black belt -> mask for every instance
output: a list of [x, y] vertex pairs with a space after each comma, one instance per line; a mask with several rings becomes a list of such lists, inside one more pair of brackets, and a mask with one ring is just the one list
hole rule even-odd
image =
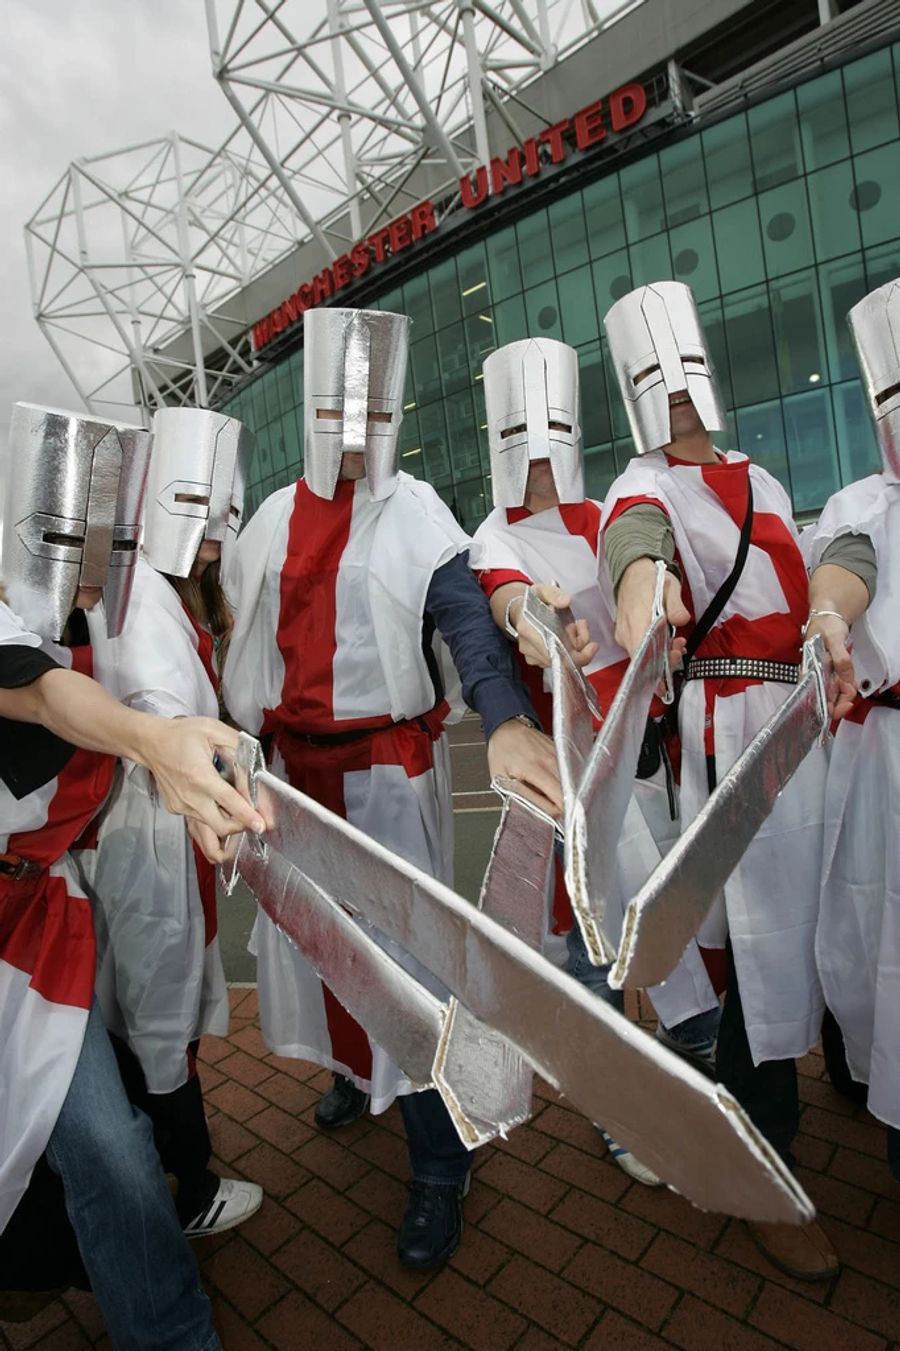
[[724, 656], [708, 658], [692, 658], [684, 673], [684, 680], [734, 678], [793, 684], [797, 683], [800, 669], [797, 664], [763, 659]]
[[873, 697], [868, 701], [874, 704], [900, 710], [900, 694], [893, 690], [888, 690], [880, 694]]
[[350, 731], [318, 735], [308, 734], [283, 728], [280, 733], [285, 735], [293, 741], [312, 747], [325, 747], [341, 745], [361, 741], [393, 725], [392, 723], [377, 727], [363, 728]]
[[23, 880], [37, 876], [45, 870], [45, 865], [24, 858], [12, 853], [0, 854], [0, 874], [7, 875], [18, 881]]

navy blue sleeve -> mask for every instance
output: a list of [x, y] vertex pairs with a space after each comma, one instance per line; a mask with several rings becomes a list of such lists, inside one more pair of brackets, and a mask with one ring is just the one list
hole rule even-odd
[[472, 572], [464, 555], [457, 555], [433, 573], [426, 598], [426, 610], [448, 646], [454, 664], [461, 678], [465, 702], [480, 715], [486, 739], [502, 723], [523, 713], [540, 725], [518, 671], [512, 648], [494, 621], [488, 601]]

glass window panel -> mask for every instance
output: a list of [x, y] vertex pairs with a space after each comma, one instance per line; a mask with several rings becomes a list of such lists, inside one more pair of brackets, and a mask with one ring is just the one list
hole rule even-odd
[[758, 201], [768, 276], [777, 276], [813, 264], [812, 240], [805, 187], [802, 179], [760, 194]]
[[281, 409], [277, 385], [277, 370], [266, 374], [261, 381], [265, 401], [267, 421], [272, 422], [280, 418]]
[[295, 414], [292, 411], [282, 417], [281, 423], [285, 457], [285, 468], [299, 459], [301, 452], [301, 441], [299, 436]]
[[404, 409], [411, 409], [416, 407], [416, 399], [414, 382], [411, 361], [407, 365], [403, 402]]
[[703, 158], [697, 138], [693, 136], [661, 152], [659, 156], [660, 169], [668, 224], [670, 228], [688, 222], [708, 213], [709, 206]]
[[752, 163], [745, 114], [741, 113], [702, 132], [702, 141], [711, 208], [722, 207], [747, 196], [752, 190]]
[[[582, 423], [583, 441], [586, 446], [596, 446], [606, 442], [611, 442], [613, 434], [601, 352], [598, 341], [579, 351], [580, 382], [582, 393]], [[612, 394], [613, 399], [619, 399], [617, 387]]]
[[623, 247], [625, 243], [625, 230], [621, 199], [617, 174], [613, 173], [585, 188], [582, 193], [591, 258], [596, 258]]
[[562, 317], [562, 333], [565, 341], [575, 347], [598, 338], [599, 327], [594, 297], [590, 266], [584, 266], [561, 276], [558, 281], [559, 304]]
[[252, 418], [251, 425], [253, 429], [258, 432], [262, 431], [268, 421], [268, 417], [262, 379], [257, 379], [251, 388], [252, 398]]
[[807, 170], [819, 169], [849, 155], [849, 141], [840, 71], [835, 71], [799, 86], [796, 92], [804, 157]]
[[521, 291], [522, 285], [519, 256], [514, 227], [511, 226], [489, 237], [486, 242], [491, 288], [495, 303]]
[[265, 480], [271, 472], [272, 462], [269, 431], [267, 429], [258, 434], [256, 470], [260, 480]]
[[854, 155], [898, 137], [898, 118], [890, 50], [883, 49], [844, 67], [843, 74], [851, 145]]
[[443, 327], [459, 320], [461, 316], [461, 296], [454, 258], [449, 258], [430, 270], [429, 279], [434, 314], [435, 330], [439, 330]]
[[[475, 423], [482, 465], [490, 466], [489, 443], [484, 394], [483, 381], [479, 380], [474, 384], [471, 392], [473, 397]], [[490, 478], [489, 472], [486, 477]]]
[[279, 409], [281, 415], [290, 411], [294, 405], [294, 395], [291, 386], [289, 362], [284, 361], [277, 368], [272, 378], [277, 385]]
[[548, 213], [550, 236], [557, 275], [585, 264], [588, 260], [588, 249], [586, 227], [581, 195], [578, 191], [549, 206]]
[[485, 248], [483, 243], [479, 243], [465, 250], [456, 257], [463, 315], [470, 315], [489, 307], [491, 295]]
[[433, 317], [427, 273], [422, 273], [410, 279], [403, 287], [403, 309], [413, 320], [413, 336], [418, 339], [433, 332]]
[[799, 129], [793, 90], [769, 100], [748, 111], [748, 124], [757, 190], [762, 191], [794, 178], [803, 171]]
[[838, 463], [835, 444], [830, 395], [828, 388], [792, 396], [783, 401], [784, 415], [794, 508], [796, 512], [818, 510], [839, 485]]
[[859, 255], [821, 266], [818, 270], [820, 291], [828, 364], [828, 378], [833, 381], [855, 377], [858, 369], [846, 319], [849, 309], [867, 293], [867, 287], [862, 259]]
[[562, 339], [562, 328], [559, 313], [559, 303], [555, 281], [546, 281], [526, 291], [524, 296], [527, 320], [527, 329], [530, 336]]
[[451, 480], [443, 402], [431, 404], [419, 410], [419, 426], [424, 464], [424, 476], [430, 482], [436, 485], [445, 485]]
[[528, 286], [551, 278], [554, 272], [552, 251], [548, 246], [549, 227], [546, 211], [540, 210], [518, 222], [515, 228], [522, 274], [523, 285]]
[[493, 313], [496, 345], [500, 346], [526, 337], [528, 332], [524, 301], [520, 294], [494, 306]]
[[602, 501], [608, 491], [618, 472], [615, 454], [611, 444], [587, 447], [585, 453], [585, 489], [587, 497]]
[[864, 247], [898, 237], [900, 233], [900, 179], [898, 175], [898, 150], [896, 145], [885, 146], [856, 157], [854, 161], [854, 172], [856, 183], [851, 203], [858, 214]]
[[782, 393], [798, 392], [827, 380], [824, 336], [816, 274], [811, 270], [770, 284], [769, 290], [772, 320]]
[[626, 231], [629, 242], [635, 242], [656, 234], [666, 227], [657, 155], [648, 155], [621, 171], [620, 176]]
[[427, 337], [411, 344], [411, 363], [413, 374], [416, 400], [419, 405], [430, 403], [441, 395], [441, 382], [436, 343], [434, 337]]
[[377, 307], [384, 311], [394, 313], [403, 313], [403, 299], [402, 288], [398, 287], [380, 297]]
[[468, 352], [462, 323], [455, 323], [438, 331], [436, 336], [443, 391], [445, 396], [469, 386], [471, 377], [469, 367]]
[[672, 278], [672, 267], [667, 234], [662, 234], [629, 246], [629, 255], [631, 263], [631, 274], [635, 286]]
[[464, 529], [471, 533], [481, 524], [492, 505], [484, 480], [480, 477], [455, 485], [454, 494], [458, 517]]
[[778, 479], [787, 491], [791, 493], [791, 485], [781, 404], [780, 400], [777, 400], [737, 410], [735, 415], [737, 427], [737, 445], [740, 450]]
[[598, 315], [602, 325], [603, 318], [615, 301], [619, 299], [633, 289], [628, 252], [624, 249], [607, 256], [593, 263], [592, 267]]
[[470, 382], [481, 370], [484, 360], [496, 347], [494, 319], [489, 310], [485, 310], [467, 318], [464, 324], [468, 351]]
[[846, 161], [808, 176], [807, 182], [816, 256], [820, 261], [852, 252], [860, 248], [859, 214], [854, 206], [854, 182], [850, 161]]
[[720, 287], [711, 224], [708, 216], [670, 230], [669, 239], [672, 257], [672, 276], [690, 286], [698, 302], [720, 293]]
[[417, 411], [404, 412], [399, 433], [399, 463], [402, 470], [419, 478], [424, 477], [424, 458]]
[[474, 473], [481, 474], [482, 470], [472, 398], [468, 388], [447, 398], [445, 406], [449, 447], [454, 478], [465, 478]]
[[764, 285], [725, 298], [723, 302], [734, 405], [738, 407], [761, 402], [777, 397], [779, 393], [777, 369], [769, 310], [768, 290]]
[[867, 281], [867, 291], [874, 289], [900, 276], [900, 240], [890, 245], [884, 245], [878, 248], [866, 250], [864, 255]]
[[756, 200], [749, 199], [715, 211], [712, 218], [719, 274], [723, 293], [738, 290], [763, 280], [765, 272], [761, 235]]
[[881, 458], [866, 398], [858, 379], [847, 383], [834, 386], [832, 392], [841, 479], [843, 485], [881, 470], [882, 465]]
[[715, 300], [698, 303], [698, 310], [712, 361], [714, 373], [719, 386], [721, 397], [727, 408], [733, 404], [734, 400], [730, 376], [725, 326], [721, 300]]

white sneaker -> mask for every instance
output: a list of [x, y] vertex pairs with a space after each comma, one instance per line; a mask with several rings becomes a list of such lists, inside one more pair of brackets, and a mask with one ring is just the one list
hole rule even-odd
[[663, 1181], [649, 1168], [643, 1164], [628, 1150], [620, 1145], [602, 1128], [597, 1126], [598, 1131], [608, 1149], [610, 1156], [628, 1176], [648, 1187], [659, 1187], [664, 1185]]
[[204, 1237], [226, 1231], [244, 1222], [259, 1210], [263, 1199], [263, 1189], [257, 1184], [242, 1180], [222, 1178], [216, 1193], [208, 1205], [184, 1227], [184, 1234], [190, 1238]]

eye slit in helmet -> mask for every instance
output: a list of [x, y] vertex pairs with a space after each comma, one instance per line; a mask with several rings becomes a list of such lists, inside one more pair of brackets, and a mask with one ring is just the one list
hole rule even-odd
[[86, 541], [84, 535], [68, 534], [61, 532], [44, 531], [42, 536], [43, 542], [55, 545], [60, 545], [74, 547], [82, 547]]
[[122, 540], [113, 540], [112, 547], [112, 551], [121, 551], [132, 552], [137, 550], [137, 541], [124, 539]]
[[175, 493], [175, 502], [191, 504], [195, 505], [208, 506], [210, 500], [208, 495], [200, 495], [185, 493]]
[[633, 385], [636, 386], [653, 374], [660, 370], [658, 362], [646, 368], [635, 375], [632, 379]]
[[391, 423], [393, 419], [393, 413], [388, 412], [369, 410], [368, 415], [368, 421], [376, 423]]
[[900, 392], [900, 383], [895, 383], [879, 393], [875, 395], [875, 403], [879, 406], [886, 402]]
[[240, 518], [241, 514], [240, 508], [233, 504], [232, 504], [229, 509], [230, 514], [237, 518]]
[[527, 429], [527, 423], [521, 423], [505, 429], [501, 430], [500, 435], [500, 439], [506, 439], [512, 436], [525, 432]]
[[558, 421], [550, 420], [548, 422], [548, 429], [553, 430], [560, 431], [568, 434], [572, 433], [573, 429], [572, 425]]
[[343, 409], [325, 408], [316, 408], [315, 415], [317, 419], [332, 420], [342, 420], [343, 416]]
[[688, 362], [705, 367], [706, 363], [705, 357], [701, 354], [686, 353], [682, 355], [682, 362], [683, 364]]

